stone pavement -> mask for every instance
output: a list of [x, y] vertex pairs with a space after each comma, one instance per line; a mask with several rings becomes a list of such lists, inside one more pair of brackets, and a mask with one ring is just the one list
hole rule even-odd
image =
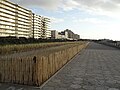
[[0, 90], [120, 90], [120, 50], [107, 46], [91, 42], [87, 48], [81, 52], [69, 63], [59, 72], [58, 72], [56, 76], [55, 76], [50, 80], [42, 87], [42, 89], [30, 86], [18, 85], [12, 85], [8, 84], [8, 85], [2, 83], [1, 85], [0, 83]]

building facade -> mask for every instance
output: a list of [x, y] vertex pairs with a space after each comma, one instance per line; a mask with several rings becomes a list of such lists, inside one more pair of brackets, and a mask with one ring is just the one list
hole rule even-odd
[[80, 39], [80, 35], [76, 34], [75, 33], [74, 39], [76, 40]]
[[64, 31], [60, 32], [60, 34], [61, 34], [63, 39], [68, 39], [68, 32]]
[[[41, 22], [42, 22], [41, 27], [42, 27], [42, 38], [45, 39], [47, 38], [47, 32], [49, 32], [49, 26], [50, 26], [50, 19], [45, 17], [42, 17], [42, 21]], [[47, 31], [48, 30], [48, 31]]]
[[0, 0], [0, 36], [3, 37], [9, 36], [20, 37], [24, 37], [28, 38], [31, 37], [32, 25], [32, 13], [31, 11], [24, 8], [16, 4], [9, 2], [11, 1], [5, 0]]
[[67, 29], [63, 32], [67, 32], [68, 34], [68, 39], [71, 40], [76, 40], [80, 39], [80, 36], [79, 35], [72, 32], [71, 30]]
[[46, 37], [47, 39], [51, 39], [51, 30], [46, 30]]
[[71, 30], [67, 29], [66, 28], [65, 32], [68, 32], [68, 39], [70, 40], [74, 40], [74, 34]]
[[50, 19], [39, 15], [37, 15], [33, 13], [33, 26], [32, 24], [33, 28], [33, 38], [37, 39], [40, 38], [44, 39], [52, 37], [51, 36], [51, 31], [47, 29], [49, 29]]
[[50, 31], [53, 32], [51, 34], [51, 38], [54, 39], [62, 39], [75, 40], [79, 40], [80, 38], [81, 37], [77, 34], [75, 34], [70, 30], [67, 29], [61, 32], [59, 32], [55, 30]]
[[51, 30], [51, 38], [54, 39], [58, 39], [58, 31], [54, 30]]
[[33, 36], [32, 34], [33, 38], [38, 39], [42, 37], [42, 17], [33, 13], [33, 26], [32, 24], [33, 28], [33, 32], [32, 30], [33, 34], [32, 32]]
[[32, 11], [24, 8], [7, 0], [0, 0], [0, 37], [6, 37], [10, 36], [20, 38], [18, 37], [33, 38], [37, 38], [35, 39], [42, 38], [47, 38], [48, 32], [50, 31], [47, 31], [49, 28], [50, 19], [45, 17], [42, 17], [38, 15], [32, 13]]
[[52, 30], [51, 33], [51, 38], [54, 39], [62, 39], [62, 37], [61, 33], [55, 30]]
[[55, 30], [52, 30], [51, 33], [51, 38], [54, 39], [67, 39], [68, 37], [68, 33], [63, 31], [64, 32], [59, 32]]

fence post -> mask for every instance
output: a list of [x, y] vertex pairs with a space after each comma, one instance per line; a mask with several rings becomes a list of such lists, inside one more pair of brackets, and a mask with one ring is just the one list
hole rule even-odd
[[32, 79], [33, 85], [37, 85], [37, 78], [36, 74], [37, 76], [36, 67], [36, 56], [33, 57], [33, 61], [32, 72]]

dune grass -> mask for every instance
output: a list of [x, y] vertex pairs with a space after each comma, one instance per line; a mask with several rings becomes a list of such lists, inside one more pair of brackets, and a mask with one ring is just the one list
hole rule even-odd
[[59, 46], [71, 44], [82, 43], [80, 42], [55, 42], [51, 43], [42, 43], [30, 44], [26, 44], [14, 45], [10, 45], [0, 46], [0, 53], [1, 55], [6, 54], [14, 53], [18, 52], [22, 52], [34, 50], [42, 49], [46, 48]]

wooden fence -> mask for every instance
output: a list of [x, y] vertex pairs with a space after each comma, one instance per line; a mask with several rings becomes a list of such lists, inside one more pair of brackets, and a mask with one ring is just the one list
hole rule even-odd
[[47, 80], [53, 75], [62, 67], [69, 61], [70, 61], [73, 56], [75, 55], [81, 50], [85, 47], [86, 47], [87, 44], [83, 44], [81, 45], [80, 45], [63, 50], [56, 52], [50, 54], [46, 56], [39, 56], [39, 55], [32, 57], [20, 58], [22, 57], [12, 58], [8, 58], [4, 60], [5, 59], [0, 60], [0, 82], [11, 83], [21, 84], [30, 85], [40, 86], [42, 84]]

